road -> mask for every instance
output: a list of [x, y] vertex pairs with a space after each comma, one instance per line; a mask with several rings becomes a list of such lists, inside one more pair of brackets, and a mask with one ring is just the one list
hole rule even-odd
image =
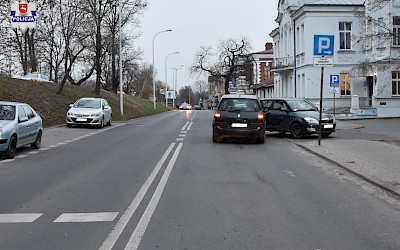
[[[267, 133], [266, 144], [254, 144], [238, 141], [214, 144], [211, 140], [211, 128], [212, 112], [207, 110], [197, 111], [177, 111], [143, 118], [101, 129], [60, 127], [46, 130], [41, 151], [26, 149], [18, 152], [16, 159], [0, 161], [0, 249], [400, 249], [399, 226], [399, 200], [333, 165], [301, 149], [287, 139]], [[348, 131], [338, 130], [332, 138], [344, 136]]]

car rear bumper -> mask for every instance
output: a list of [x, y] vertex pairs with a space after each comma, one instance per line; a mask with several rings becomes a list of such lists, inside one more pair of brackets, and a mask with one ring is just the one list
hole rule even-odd
[[265, 125], [261, 123], [259, 124], [252, 124], [247, 127], [249, 128], [233, 128], [224, 124], [220, 124], [217, 123], [213, 124], [213, 132], [215, 135], [222, 136], [240, 138], [257, 137], [264, 136], [265, 134]]

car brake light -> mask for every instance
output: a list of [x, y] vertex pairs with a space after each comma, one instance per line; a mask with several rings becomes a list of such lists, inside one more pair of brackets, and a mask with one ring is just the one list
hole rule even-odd
[[260, 120], [264, 120], [264, 114], [261, 112], [259, 112], [257, 118]]
[[221, 116], [221, 114], [218, 110], [216, 113], [215, 111], [214, 118], [220, 118]]

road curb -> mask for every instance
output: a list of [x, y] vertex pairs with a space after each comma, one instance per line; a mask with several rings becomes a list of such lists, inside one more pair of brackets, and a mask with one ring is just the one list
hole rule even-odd
[[376, 186], [398, 197], [400, 197], [400, 193], [396, 192], [396, 191], [389, 188], [359, 173], [354, 171], [347, 167], [331, 159], [312, 150], [300, 144], [293, 141], [294, 140], [286, 139], [290, 142], [305, 150], [310, 153], [335, 165], [355, 175], [363, 180]]

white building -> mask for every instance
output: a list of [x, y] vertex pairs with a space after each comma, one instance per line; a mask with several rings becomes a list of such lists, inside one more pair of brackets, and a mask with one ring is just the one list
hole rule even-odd
[[[315, 55], [315, 48], [322, 45], [314, 45], [315, 35], [334, 36], [333, 66], [325, 66], [323, 77], [323, 108], [328, 109], [339, 107], [350, 109], [353, 114], [358, 116], [362, 115], [383, 117], [400, 116], [400, 71], [399, 67], [400, 49], [400, 20], [400, 0], [365, 0], [280, 0], [278, 6], [278, 16], [276, 20], [279, 27], [270, 33], [274, 43], [274, 95], [278, 97], [297, 97], [306, 98], [314, 102], [319, 102], [321, 90], [321, 66], [314, 66], [314, 57], [321, 57]], [[338, 88], [330, 87], [331, 76], [339, 76]]]

